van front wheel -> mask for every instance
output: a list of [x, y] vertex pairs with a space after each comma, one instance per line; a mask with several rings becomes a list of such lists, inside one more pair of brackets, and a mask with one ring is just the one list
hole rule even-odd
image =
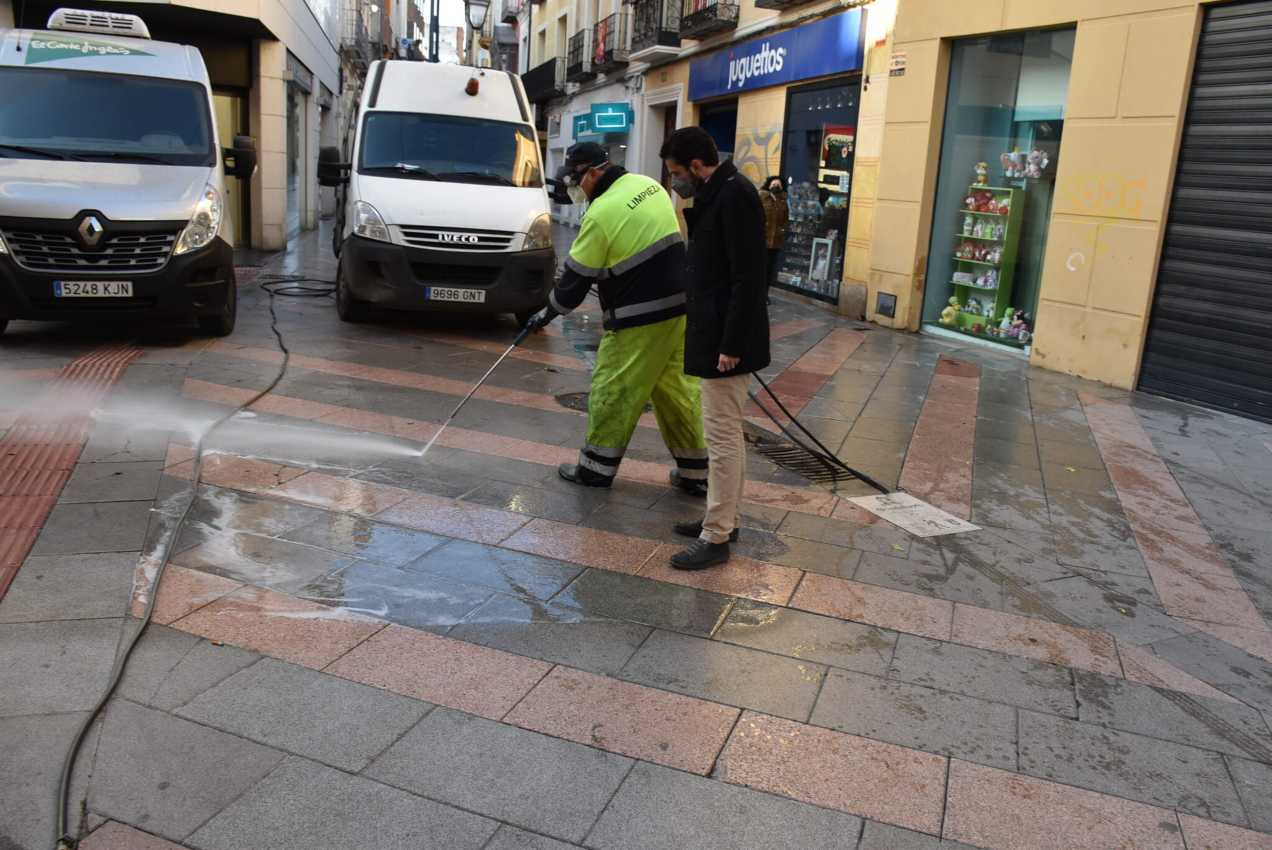
[[366, 302], [356, 299], [349, 290], [343, 268], [342, 262], [338, 267], [336, 285], [336, 307], [338, 316], [342, 321], [350, 323], [358, 323], [363, 322], [368, 318], [369, 306]]
[[237, 283], [235, 275], [231, 272], [228, 282], [228, 289], [225, 300], [225, 304], [221, 311], [211, 316], [203, 316], [198, 318], [198, 324], [201, 332], [205, 335], [219, 337], [229, 336], [233, 331], [236, 323], [237, 305]]

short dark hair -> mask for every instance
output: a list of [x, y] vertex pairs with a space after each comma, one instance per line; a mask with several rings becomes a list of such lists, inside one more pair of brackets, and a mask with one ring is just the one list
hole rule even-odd
[[686, 167], [694, 160], [700, 160], [705, 166], [715, 166], [719, 164], [719, 153], [714, 141], [710, 135], [700, 127], [691, 126], [676, 130], [663, 145], [660, 151], [660, 158], [673, 161]]
[[777, 181], [784, 186], [785, 182], [780, 175], [770, 175], [764, 180], [763, 187], [768, 188], [775, 181]]

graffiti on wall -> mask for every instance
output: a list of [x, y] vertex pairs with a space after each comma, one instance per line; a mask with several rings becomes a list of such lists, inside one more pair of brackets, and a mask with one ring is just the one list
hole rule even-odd
[[759, 184], [769, 175], [777, 174], [780, 167], [781, 157], [781, 126], [764, 128], [738, 128], [733, 161], [738, 170], [755, 183]]
[[1140, 219], [1153, 212], [1145, 209], [1145, 200], [1149, 190], [1148, 182], [1145, 178], [1133, 179], [1119, 173], [1090, 171], [1074, 174], [1064, 174], [1056, 186], [1062, 209], [1088, 215]]

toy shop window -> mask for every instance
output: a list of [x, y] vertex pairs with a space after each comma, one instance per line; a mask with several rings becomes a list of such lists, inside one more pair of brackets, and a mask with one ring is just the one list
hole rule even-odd
[[[1028, 346], [1036, 308], [1053, 198], [1073, 52], [1074, 28], [1011, 33], [957, 40], [952, 45], [949, 83], [924, 299], [923, 322], [1020, 347]], [[953, 298], [959, 303], [956, 311], [949, 310]]]

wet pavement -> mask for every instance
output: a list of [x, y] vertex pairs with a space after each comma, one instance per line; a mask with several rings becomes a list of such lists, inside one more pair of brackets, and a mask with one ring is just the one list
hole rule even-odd
[[[1083, 848], [1272, 849], [1272, 427], [1031, 369], [1014, 355], [849, 323], [779, 295], [773, 305], [774, 364], [763, 375], [791, 411], [846, 463], [980, 526], [977, 532], [917, 539], [847, 501], [872, 491], [859, 481], [823, 486], [752, 452], [741, 539], [728, 568], [684, 575], [668, 568], [672, 524], [702, 509], [666, 485], [671, 462], [650, 417], [641, 423], [613, 490], [581, 490], [557, 479], [555, 465], [574, 459], [586, 419], [558, 398], [585, 391], [600, 328], [594, 303], [517, 349], [422, 460], [418, 451], [516, 333], [512, 321], [383, 316], [365, 325], [340, 324], [329, 299], [276, 299], [291, 362], [278, 388], [213, 434], [187, 522], [170, 540], [190, 497], [192, 447], [201, 429], [269, 385], [281, 363], [258, 282], [273, 274], [333, 277], [325, 230], [240, 273], [240, 326], [228, 340], [211, 341], [147, 327], [12, 324], [0, 344], [0, 457], [23, 474], [0, 474], [0, 575], [13, 576], [0, 604], [0, 848], [48, 848], [56, 773], [72, 732], [103, 689], [118, 642], [142, 609], [161, 545], [174, 546], [149, 627], [120, 688], [83, 748], [72, 788], [73, 820], [88, 850], [111, 848], [786, 848], [1072, 850]], [[75, 366], [111, 344], [111, 360], [88, 381]], [[61, 447], [56, 464], [23, 447], [37, 439]], [[3, 557], [33, 539], [6, 575]]]

